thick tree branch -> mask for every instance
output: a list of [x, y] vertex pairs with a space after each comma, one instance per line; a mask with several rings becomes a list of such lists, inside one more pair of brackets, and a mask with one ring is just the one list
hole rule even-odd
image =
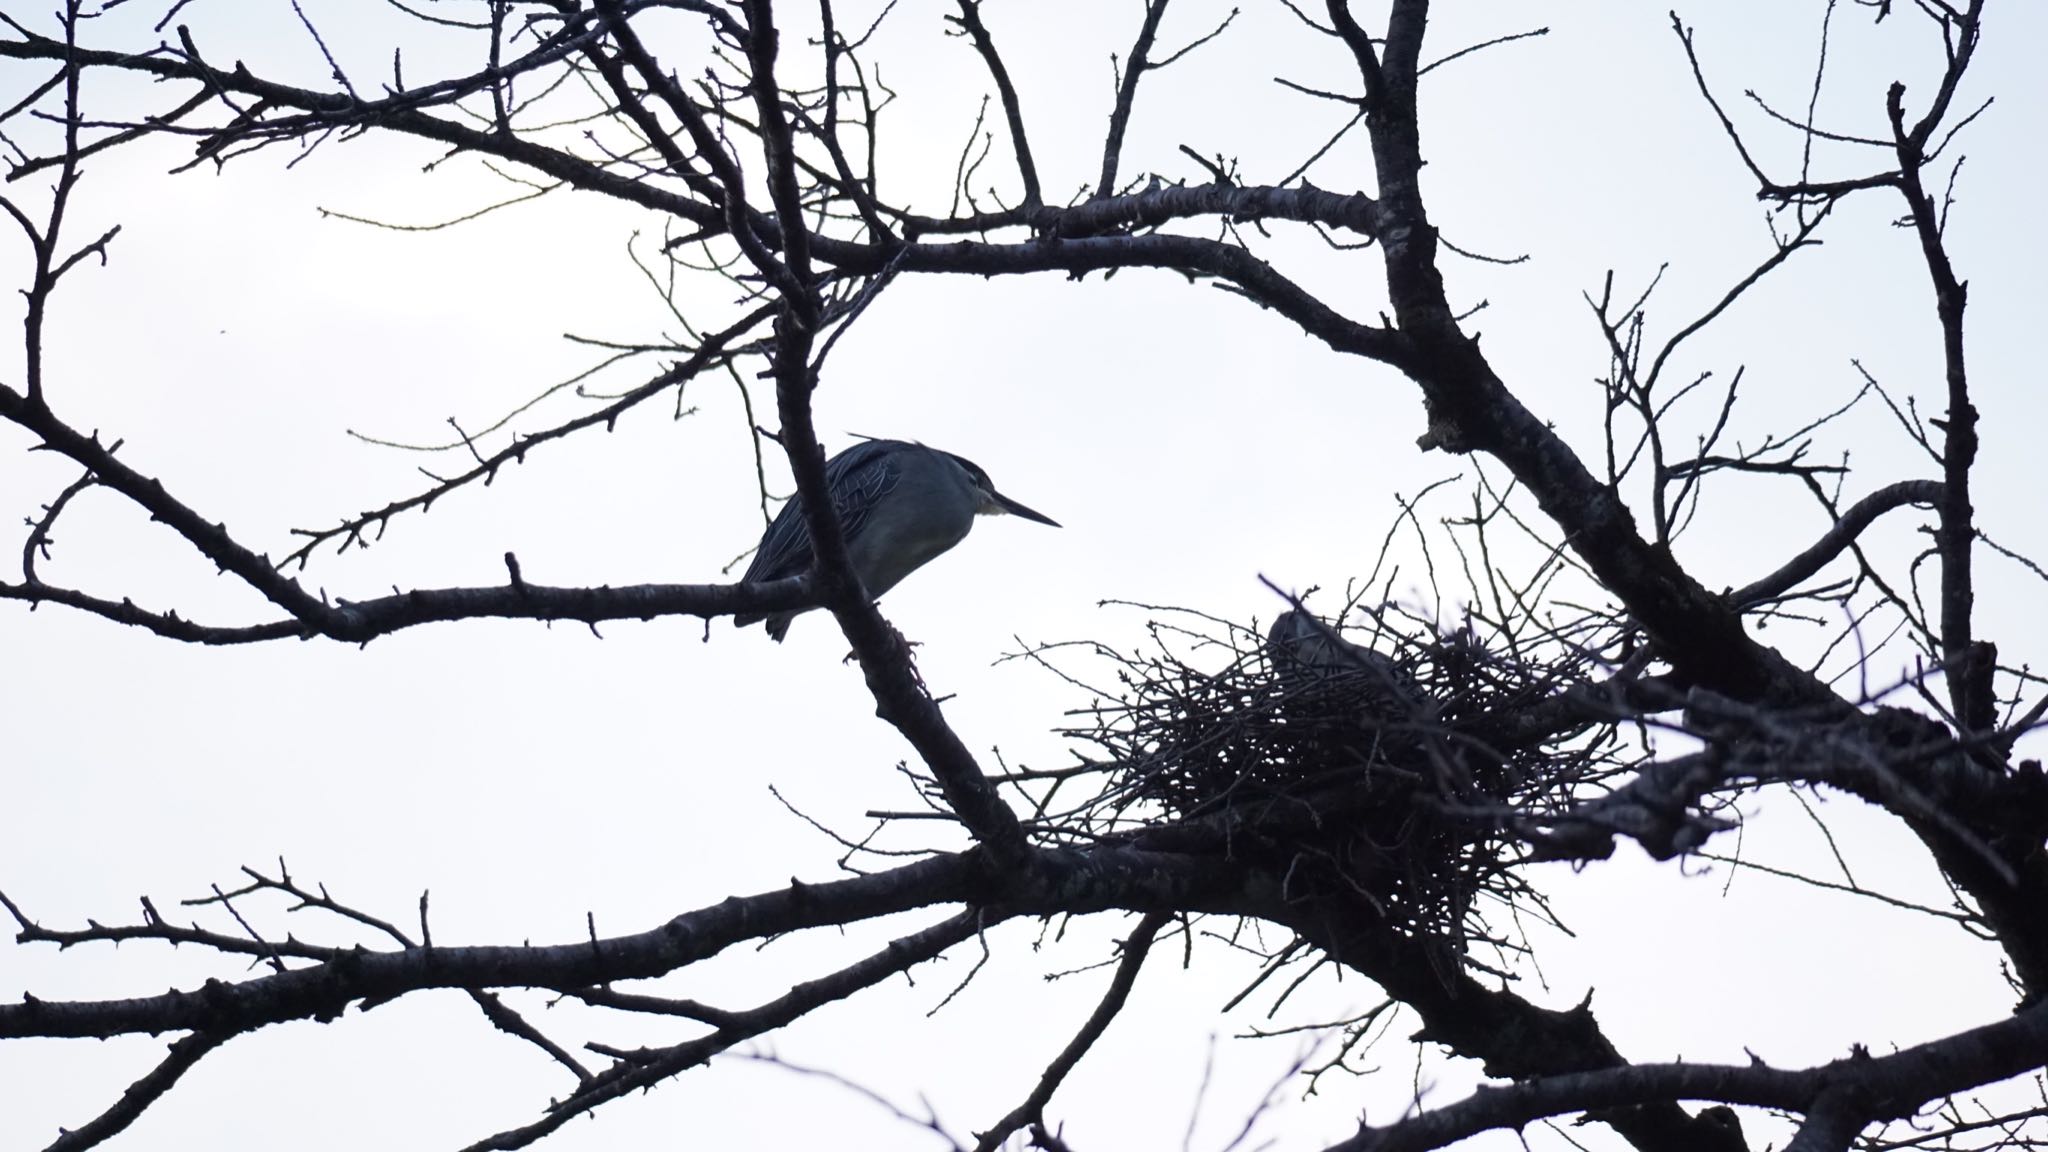
[[[1347, 916], [1334, 907], [1309, 905], [1284, 922], [1340, 962], [1360, 971], [1421, 1016], [1425, 1027], [1413, 1037], [1418, 1042], [1442, 1044], [1461, 1056], [1481, 1061], [1487, 1076], [1522, 1081], [1585, 1073], [1630, 1071], [1630, 1064], [1602, 1031], [1587, 1002], [1563, 1012], [1539, 1007], [1506, 990], [1486, 987], [1463, 971], [1431, 959], [1427, 945], [1352, 912]], [[1670, 1096], [1652, 1097], [1640, 1104], [1611, 1110], [1598, 1117], [1644, 1152], [1748, 1152], [1739, 1131], [1731, 1132], [1710, 1115], [1690, 1115]]]
[[0, 1036], [112, 1036], [126, 1033], [200, 1030], [225, 1036], [292, 1019], [332, 1019], [358, 1000], [379, 1003], [413, 992], [437, 988], [553, 988], [565, 990], [661, 975], [711, 956], [735, 943], [828, 924], [844, 924], [941, 903], [968, 901], [978, 865], [972, 856], [945, 856], [912, 864], [886, 873], [736, 898], [679, 916], [648, 932], [552, 946], [494, 947], [415, 946], [392, 951], [348, 950], [328, 961], [232, 983], [211, 980], [199, 989], [134, 999], [71, 1003], [32, 999], [0, 1007]]
[[1841, 514], [1836, 523], [1814, 544], [1789, 560], [1776, 571], [1729, 594], [1726, 599], [1739, 608], [1747, 609], [1781, 596], [1817, 573], [1854, 542], [1869, 525], [1888, 511], [1908, 505], [1937, 505], [1943, 500], [1943, 483], [1936, 481], [1899, 481], [1869, 494]]
[[1712, 1101], [1810, 1114], [1815, 1137], [1802, 1136], [1814, 1148], [1841, 1149], [1867, 1123], [1909, 1117], [1930, 1101], [2029, 1072], [2048, 1062], [2048, 1006], [2035, 1006], [2014, 1017], [1880, 1057], [1863, 1052], [1809, 1069], [1783, 1071], [1759, 1063], [1746, 1065], [1677, 1064], [1632, 1066], [1479, 1088], [1466, 1099], [1381, 1128], [1367, 1128], [1326, 1152], [1414, 1152], [1442, 1148], [1492, 1129], [1517, 1129], [1542, 1118], [1676, 1100]]
[[[1020, 863], [1026, 848], [1022, 827], [932, 699], [915, 670], [907, 642], [876, 610], [854, 569], [834, 499], [826, 479], [824, 455], [817, 438], [810, 401], [817, 384], [812, 356], [821, 308], [809, 271], [810, 244], [796, 192], [793, 143], [787, 119], [763, 106], [762, 136], [788, 270], [779, 279], [755, 257], [758, 269], [782, 292], [772, 357], [782, 444], [794, 477], [813, 556], [812, 577], [821, 603], [832, 611], [855, 651], [882, 718], [900, 731], [930, 767], [955, 815], [998, 861]], [[750, 60], [761, 102], [777, 100], [774, 72], [777, 41], [767, 0], [748, 0]], [[741, 189], [728, 185], [727, 196], [737, 198]]]
[[[141, 1032], [192, 1031], [235, 1033], [292, 1019], [333, 1019], [355, 1002], [379, 1003], [428, 989], [545, 988], [569, 992], [622, 980], [655, 978], [716, 954], [735, 943], [945, 904], [1003, 907], [1014, 915], [1084, 914], [1108, 910], [1269, 915], [1280, 906], [1278, 878], [1261, 876], [1225, 861], [1113, 846], [1087, 849], [1031, 849], [1020, 868], [994, 868], [981, 850], [937, 856], [880, 873], [738, 897], [676, 916], [657, 928], [639, 933], [550, 946], [421, 946], [381, 951], [351, 948], [318, 963], [231, 983], [210, 980], [199, 989], [132, 999], [62, 1002], [32, 998], [0, 1006], [0, 1037], [102, 1037]], [[181, 929], [155, 921], [140, 928], [86, 928], [62, 937], [72, 946], [99, 941], [154, 939], [192, 942]], [[47, 934], [19, 913], [23, 943]]]
[[323, 606], [314, 620], [286, 619], [250, 625], [212, 625], [189, 620], [174, 611], [152, 611], [126, 598], [117, 601], [42, 582], [20, 584], [0, 582], [0, 600], [60, 604], [174, 640], [209, 645], [235, 645], [285, 639], [328, 638], [355, 644], [421, 625], [480, 619], [517, 619], [590, 623], [684, 615], [706, 618], [787, 611], [816, 605], [807, 576], [772, 582], [719, 585], [630, 585], [615, 587], [554, 587], [526, 582], [490, 587], [418, 589], [363, 601], [340, 600]]
[[1427, 4], [1420, 0], [1395, 0], [1383, 59], [1366, 81], [1380, 86], [1375, 113], [1368, 122], [1379, 181], [1381, 220], [1378, 233], [1385, 256], [1389, 296], [1412, 355], [1400, 366], [1421, 385], [1431, 424], [1422, 445], [1458, 452], [1486, 451], [1505, 463], [1563, 531], [1567, 542], [1658, 643], [1660, 654], [1690, 679], [1736, 697], [1799, 704], [1841, 704], [1824, 686], [1745, 634], [1739, 614], [1686, 573], [1668, 552], [1651, 547], [1614, 491], [1596, 480], [1554, 430], [1529, 411], [1499, 378], [1473, 341], [1460, 330], [1436, 261], [1437, 235], [1424, 209], [1419, 180], [1422, 163], [1415, 102], [1415, 69], [1427, 20]]

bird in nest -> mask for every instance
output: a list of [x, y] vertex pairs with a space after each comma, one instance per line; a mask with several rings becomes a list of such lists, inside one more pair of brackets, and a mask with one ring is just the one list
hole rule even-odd
[[1409, 718], [1426, 695], [1409, 670], [1385, 654], [1341, 638], [1332, 627], [1295, 608], [1281, 614], [1269, 630], [1265, 651], [1283, 692], [1290, 698], [1306, 693], [1352, 697], [1371, 714], [1386, 719]]

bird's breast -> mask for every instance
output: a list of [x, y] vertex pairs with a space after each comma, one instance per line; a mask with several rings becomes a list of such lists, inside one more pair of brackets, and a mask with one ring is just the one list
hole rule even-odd
[[851, 544], [850, 553], [868, 595], [878, 598], [918, 568], [958, 544], [970, 531], [974, 517], [971, 508], [939, 508], [913, 519], [878, 518], [884, 522], [874, 525]]

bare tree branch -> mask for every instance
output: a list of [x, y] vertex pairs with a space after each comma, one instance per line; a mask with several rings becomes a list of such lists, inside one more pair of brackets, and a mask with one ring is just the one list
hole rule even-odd
[[1152, 913], [1141, 919], [1124, 943], [1116, 972], [1101, 1002], [1065, 1048], [1055, 1057], [1025, 1100], [979, 1136], [975, 1152], [993, 1152], [1024, 1127], [1044, 1124], [1044, 1109], [1062, 1082], [1100, 1038], [1126, 1002], [1156, 936], [1172, 919], [1168, 914]]
[[1841, 1150], [1868, 1123], [1911, 1116], [1926, 1103], [1972, 1085], [2022, 1074], [2048, 1062], [2048, 1011], [2038, 1005], [2011, 1018], [1880, 1057], [1863, 1052], [1805, 1070], [1780, 1070], [1757, 1063], [1743, 1066], [1700, 1064], [1641, 1065], [1481, 1088], [1463, 1100], [1381, 1128], [1366, 1128], [1354, 1137], [1330, 1146], [1327, 1152], [1405, 1152], [1441, 1148], [1491, 1129], [1517, 1129], [1545, 1117], [1618, 1108], [1672, 1098], [1715, 1101], [1806, 1113], [1812, 1118], [1791, 1146]]

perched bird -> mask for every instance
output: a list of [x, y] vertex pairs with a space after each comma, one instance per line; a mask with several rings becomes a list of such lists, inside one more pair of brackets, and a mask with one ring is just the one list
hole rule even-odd
[[[879, 598], [924, 564], [956, 545], [968, 534], [977, 515], [1013, 514], [1057, 528], [1057, 522], [997, 492], [985, 471], [964, 458], [916, 443], [892, 440], [865, 440], [839, 453], [826, 462], [826, 479], [854, 567], [869, 597]], [[813, 551], [799, 496], [786, 503], [765, 532], [743, 581], [771, 581], [800, 575], [812, 567]], [[735, 625], [744, 627], [765, 619], [768, 633], [780, 643], [797, 611], [765, 615], [736, 615]]]
[[1292, 696], [1308, 691], [1358, 702], [1381, 719], [1402, 719], [1411, 716], [1425, 695], [1410, 673], [1385, 654], [1338, 637], [1333, 629], [1300, 610], [1290, 610], [1277, 617], [1266, 638], [1266, 652], [1283, 691]]

